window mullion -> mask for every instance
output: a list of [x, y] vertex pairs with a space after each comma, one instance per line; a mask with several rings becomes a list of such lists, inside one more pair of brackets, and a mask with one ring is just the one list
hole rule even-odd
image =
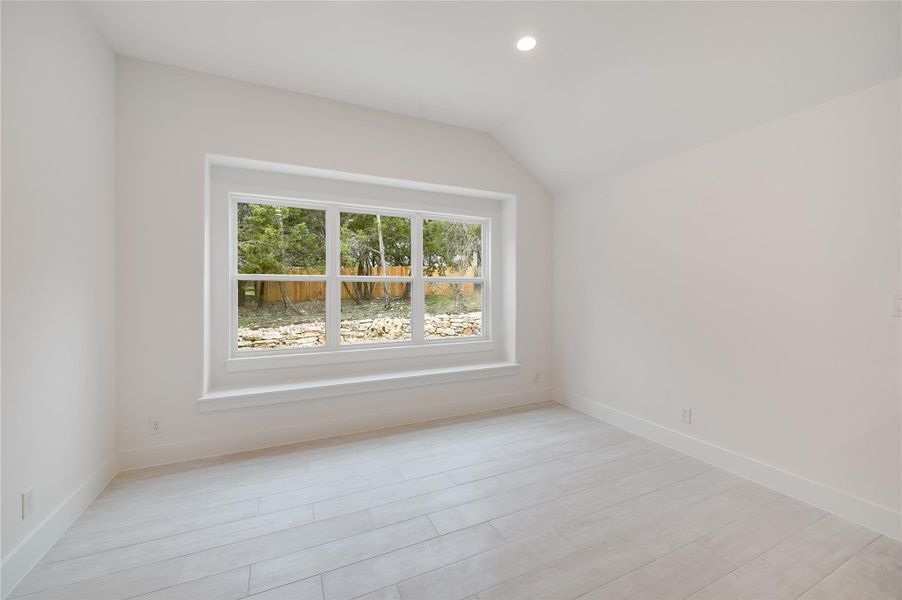
[[492, 258], [490, 227], [489, 223], [483, 223], [482, 227], [481, 246], [481, 287], [482, 335], [489, 338], [492, 338], [492, 306], [492, 291], [490, 283], [491, 279], [490, 275]]
[[339, 279], [340, 271], [340, 218], [338, 208], [329, 206], [326, 210], [326, 224], [327, 264], [326, 273], [327, 277], [326, 292], [326, 348], [333, 350], [338, 349], [340, 345], [341, 291], [341, 283]]
[[253, 274], [242, 273], [232, 276], [239, 281], [276, 281], [289, 282], [293, 281], [298, 282], [322, 282], [327, 280], [326, 275], [303, 275], [281, 274]]
[[422, 234], [423, 222], [422, 214], [413, 214], [411, 220], [411, 264], [413, 279], [411, 289], [411, 334], [413, 343], [423, 343], [425, 336], [425, 305], [423, 277], [423, 238]]
[[461, 283], [466, 284], [471, 283], [480, 284], [485, 282], [485, 278], [481, 277], [424, 277], [424, 283]]

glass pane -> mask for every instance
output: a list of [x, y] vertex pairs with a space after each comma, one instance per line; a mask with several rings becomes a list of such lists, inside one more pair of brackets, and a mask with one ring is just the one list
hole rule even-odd
[[341, 230], [341, 260], [342, 274], [349, 275], [372, 276], [384, 275], [391, 276], [409, 276], [411, 272], [411, 241], [410, 218], [359, 213], [342, 212], [340, 216]]
[[481, 284], [461, 283], [425, 283], [425, 339], [434, 339], [477, 336], [482, 335], [482, 295]]
[[321, 347], [325, 345], [325, 299], [326, 283], [321, 282], [238, 281], [238, 351], [265, 350], [277, 350]]
[[342, 282], [341, 344], [386, 343], [384, 342], [411, 341], [411, 316], [410, 283], [391, 283], [368, 281]]
[[472, 277], [482, 276], [482, 224], [477, 224], [431, 219], [426, 219], [423, 224], [423, 276]]
[[249, 274], [324, 274], [326, 261], [325, 211], [285, 206], [247, 203], [237, 203], [237, 241], [238, 273]]

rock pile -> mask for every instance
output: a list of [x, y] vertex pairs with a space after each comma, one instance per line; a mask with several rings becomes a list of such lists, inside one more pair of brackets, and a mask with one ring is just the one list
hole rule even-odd
[[425, 335], [426, 339], [436, 339], [450, 337], [477, 336], [481, 334], [481, 312], [474, 313], [427, 315], [425, 322]]
[[296, 324], [273, 327], [251, 328], [238, 328], [238, 350], [303, 348], [323, 346], [325, 342], [325, 336], [324, 323], [310, 323], [306, 324]]
[[400, 340], [409, 340], [411, 336], [410, 320], [392, 317], [379, 317], [372, 319], [365, 319], [341, 322], [341, 343], [354, 344], [395, 341]]
[[[319, 347], [325, 344], [325, 323], [306, 323], [273, 327], [247, 328], [243, 327], [238, 330], [238, 350], [285, 349]], [[341, 341], [346, 344], [356, 344], [393, 341], [410, 339], [410, 320], [393, 317], [376, 317], [376, 318], [345, 321], [341, 324]], [[427, 315], [425, 322], [425, 337], [430, 340], [451, 337], [477, 336], [481, 334], [481, 313]]]

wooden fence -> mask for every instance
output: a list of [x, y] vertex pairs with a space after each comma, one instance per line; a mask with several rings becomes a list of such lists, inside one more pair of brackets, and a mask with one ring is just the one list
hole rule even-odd
[[[282, 302], [282, 285], [288, 297], [293, 302], [299, 302], [325, 299], [325, 282], [290, 281], [286, 282], [277, 282], [267, 281], [263, 287], [263, 302]], [[453, 293], [451, 284], [426, 284], [426, 295], [449, 295]], [[388, 283], [390, 296], [397, 298], [409, 295], [408, 283]], [[249, 282], [245, 282], [245, 301], [252, 301], [259, 291], [260, 282]], [[371, 286], [371, 298], [384, 298], [383, 282], [368, 282], [364, 285]], [[355, 295], [355, 282], [342, 282], [342, 299], [352, 299]], [[387, 268], [390, 276], [404, 276], [409, 275], [409, 267], [396, 266]], [[476, 284], [461, 284], [461, 291], [466, 297], [478, 293], [478, 288]], [[356, 275], [356, 271], [352, 269], [342, 269], [342, 275]], [[362, 294], [363, 290], [358, 288], [357, 294]], [[306, 274], [300, 270], [294, 274]], [[250, 284], [256, 283], [256, 287]]]

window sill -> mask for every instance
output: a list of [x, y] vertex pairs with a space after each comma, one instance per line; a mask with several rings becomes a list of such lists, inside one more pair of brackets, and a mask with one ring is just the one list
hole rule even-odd
[[463, 353], [490, 352], [494, 350], [494, 345], [491, 340], [480, 338], [472, 340], [438, 340], [416, 345], [385, 344], [374, 346], [360, 346], [334, 351], [293, 352], [284, 354], [277, 354], [270, 352], [227, 359], [225, 366], [227, 372], [242, 372], [269, 369], [381, 360], [394, 360], [427, 356], [437, 356]]
[[207, 393], [195, 402], [200, 413], [250, 407], [289, 403], [336, 396], [420, 386], [432, 384], [515, 375], [520, 372], [519, 363], [497, 362], [457, 367], [398, 372], [357, 377], [321, 380], [286, 386], [272, 386], [237, 389]]

